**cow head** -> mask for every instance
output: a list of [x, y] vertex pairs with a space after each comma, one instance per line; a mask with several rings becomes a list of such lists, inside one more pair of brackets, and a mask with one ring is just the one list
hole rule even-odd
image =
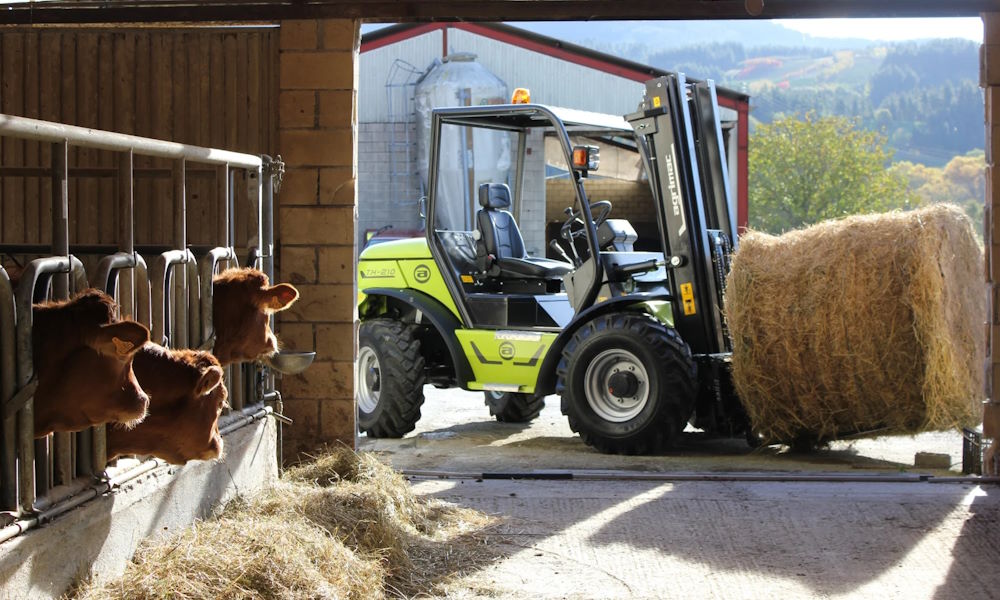
[[287, 309], [298, 299], [298, 291], [293, 285], [282, 283], [270, 287], [268, 278], [263, 272], [253, 269], [229, 269], [216, 276], [213, 281], [213, 321], [216, 338], [213, 352], [223, 365], [269, 356], [277, 351], [278, 343], [268, 324], [268, 318], [272, 313]]
[[34, 397], [34, 425], [36, 438], [55, 431], [65, 432], [78, 431], [90, 426], [115, 421], [133, 425], [145, 416], [149, 399], [137, 382], [133, 369], [133, 359], [136, 353], [149, 339], [149, 331], [141, 324], [130, 321], [115, 321], [116, 307], [112, 298], [97, 290], [89, 290], [69, 300], [37, 304], [34, 308], [32, 332], [34, 367], [38, 382]]
[[171, 350], [149, 343], [136, 354], [134, 362], [137, 378], [150, 397], [149, 414], [143, 422], [132, 428], [117, 426], [108, 429], [108, 458], [112, 459], [124, 454], [152, 455], [174, 464], [183, 464], [190, 460], [208, 460], [222, 456], [223, 442], [218, 429], [218, 419], [227, 404], [228, 393], [223, 381], [223, 370], [217, 359], [208, 352], [188, 350]]

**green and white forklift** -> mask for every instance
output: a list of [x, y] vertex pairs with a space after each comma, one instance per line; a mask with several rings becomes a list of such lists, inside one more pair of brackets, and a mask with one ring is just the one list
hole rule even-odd
[[[570, 426], [585, 442], [603, 453], [652, 454], [667, 449], [689, 422], [710, 434], [750, 435], [745, 414], [731, 387], [730, 370], [731, 346], [723, 319], [723, 285], [737, 241], [714, 84], [674, 74], [648, 81], [639, 111], [620, 119], [529, 103], [434, 109], [432, 113], [425, 237], [369, 246], [360, 254], [358, 275], [360, 328], [357, 367], [359, 429], [373, 437], [399, 437], [414, 429], [424, 398], [424, 384], [482, 391], [490, 411], [501, 422], [527, 422], [539, 415], [546, 395], [557, 393]], [[529, 256], [511, 208], [521, 200], [528, 136], [535, 129], [558, 141], [576, 196], [551, 247], [561, 260]], [[600, 168], [597, 142], [634, 150], [641, 158], [651, 188], [660, 251], [633, 251], [636, 234], [628, 221], [612, 218], [613, 204], [588, 196], [589, 175]], [[508, 136], [517, 162], [509, 181], [483, 181], [472, 168], [442, 169], [442, 147], [454, 152], [446, 137], [471, 141], [484, 130]]]

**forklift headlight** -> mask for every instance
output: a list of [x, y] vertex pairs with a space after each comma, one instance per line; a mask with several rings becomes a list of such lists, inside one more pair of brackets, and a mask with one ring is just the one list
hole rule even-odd
[[576, 146], [573, 150], [573, 166], [574, 170], [586, 172], [598, 170], [600, 160], [599, 153], [599, 147], [595, 146]]

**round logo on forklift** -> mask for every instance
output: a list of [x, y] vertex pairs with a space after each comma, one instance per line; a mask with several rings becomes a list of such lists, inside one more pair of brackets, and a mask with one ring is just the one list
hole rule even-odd
[[499, 347], [499, 356], [505, 360], [509, 360], [513, 359], [516, 353], [515, 348], [513, 344], [509, 342], [503, 342]]
[[418, 283], [425, 283], [430, 280], [431, 274], [431, 270], [427, 265], [421, 264], [416, 267], [414, 271], [414, 277]]

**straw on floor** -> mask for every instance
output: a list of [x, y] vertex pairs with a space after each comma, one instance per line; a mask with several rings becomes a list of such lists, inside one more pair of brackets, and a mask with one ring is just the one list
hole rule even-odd
[[275, 486], [255, 496], [230, 502], [217, 517], [201, 522], [170, 538], [144, 543], [120, 579], [83, 585], [73, 596], [84, 599], [144, 599], [328, 598], [361, 599], [412, 596], [430, 593], [453, 578], [483, 566], [497, 556], [492, 518], [476, 511], [415, 497], [403, 477], [373, 456], [339, 448], [306, 465], [289, 470]]

